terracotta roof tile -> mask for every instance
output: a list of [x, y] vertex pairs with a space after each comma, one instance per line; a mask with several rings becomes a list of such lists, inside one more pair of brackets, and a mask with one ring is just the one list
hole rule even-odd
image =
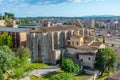
[[82, 50], [98, 50], [98, 48], [92, 47], [88, 45], [83, 45], [81, 46], [69, 46], [70, 48], [74, 48]]
[[82, 29], [80, 27], [76, 26], [59, 26], [55, 27], [42, 27], [38, 29], [36, 29], [30, 32], [48, 32], [55, 31], [68, 30], [74, 30], [72, 29], [77, 30]]

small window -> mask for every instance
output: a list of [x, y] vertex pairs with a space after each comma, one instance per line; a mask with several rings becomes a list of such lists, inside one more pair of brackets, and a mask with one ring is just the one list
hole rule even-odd
[[90, 60], [90, 57], [87, 59]]
[[80, 60], [83, 61], [83, 59]]
[[112, 44], [112, 47], [114, 47], [114, 44]]
[[75, 43], [78, 45], [79, 45], [79, 42]]
[[72, 42], [72, 45], [74, 45], [74, 42]]
[[79, 55], [77, 53], [76, 58], [79, 59]]

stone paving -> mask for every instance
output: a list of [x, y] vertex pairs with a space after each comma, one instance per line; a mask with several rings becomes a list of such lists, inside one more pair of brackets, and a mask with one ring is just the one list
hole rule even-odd
[[40, 77], [49, 73], [52, 72], [56, 71], [60, 69], [58, 66], [47, 66], [47, 67], [40, 69], [33, 70], [33, 71], [29, 73], [29, 75], [19, 80], [30, 80], [30, 76], [33, 75]]

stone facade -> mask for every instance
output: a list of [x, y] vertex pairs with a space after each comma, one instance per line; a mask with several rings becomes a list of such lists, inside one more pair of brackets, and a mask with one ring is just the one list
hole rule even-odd
[[31, 40], [28, 41], [31, 41], [32, 44], [27, 45], [30, 46], [31, 50], [32, 52], [33, 50], [33, 58], [32, 56], [33, 60], [34, 61], [38, 61], [38, 55], [41, 56], [41, 59], [39, 59], [40, 61], [47, 62], [51, 62], [51, 59], [53, 55], [55, 49], [57, 49], [66, 48], [64, 47], [68, 45], [67, 40], [68, 37], [69, 39], [68, 33], [72, 34], [72, 31], [63, 31], [65, 32], [61, 31], [57, 31], [59, 32], [53, 32], [39, 33], [31, 33], [30, 38], [31, 36]]
[[67, 47], [67, 53], [65, 54], [69, 55], [70, 54], [73, 58], [79, 60], [76, 62], [82, 66], [80, 67], [85, 67], [94, 68], [94, 65], [96, 54], [99, 48], [105, 48], [105, 45], [101, 42], [95, 41], [94, 39], [89, 41], [87, 40], [88, 41], [85, 40], [86, 38], [82, 36], [82, 37], [79, 35], [75, 35], [70, 37], [70, 42], [71, 42], [70, 46]]
[[87, 66], [93, 68], [94, 68], [95, 54], [97, 51], [98, 50], [88, 49], [86, 47], [86, 51], [85, 48], [83, 51], [83, 49], [69, 48], [68, 46], [67, 50], [68, 52], [66, 53], [73, 55], [75, 57], [77, 57], [75, 58], [79, 60], [79, 63], [77, 64], [82, 64], [83, 66]]
[[67, 48], [65, 47], [70, 45], [70, 36], [74, 35], [75, 31], [77, 30], [81, 31], [82, 30], [81, 27], [75, 26], [67, 26], [65, 27], [51, 27], [41, 28], [36, 30], [32, 30], [28, 35], [27, 37], [28, 37], [27, 43], [27, 47], [29, 47], [32, 52], [32, 61], [36, 61], [45, 62], [55, 63], [55, 61], [53, 61], [53, 58], [57, 60], [58, 56], [57, 58], [55, 57], [59, 55], [54, 56], [56, 55], [55, 54], [59, 53], [55, 50], [60, 50], [65, 49]]

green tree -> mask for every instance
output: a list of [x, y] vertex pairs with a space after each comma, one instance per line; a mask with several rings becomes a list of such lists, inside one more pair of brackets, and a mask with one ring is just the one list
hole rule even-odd
[[0, 71], [0, 80], [4, 80], [4, 78], [1, 68]]
[[31, 50], [30, 52], [29, 48], [22, 46], [17, 50], [17, 54], [15, 55], [19, 56], [20, 59], [25, 58], [29, 59], [31, 56]]
[[14, 19], [14, 14], [6, 12], [4, 14], [5, 19]]
[[21, 21], [16, 21], [16, 24], [19, 24], [17, 25], [21, 24]]
[[14, 57], [16, 58], [13, 58], [11, 65], [12, 63], [12, 70], [13, 74], [9, 74], [10, 77], [12, 78], [16, 78], [18, 80], [22, 77], [23, 77], [26, 71], [26, 69], [29, 67], [26, 65], [30, 65], [28, 64], [28, 60], [25, 58], [20, 59], [19, 57]]
[[0, 12], [0, 19], [1, 21], [3, 17], [2, 16]]
[[66, 72], [72, 72], [70, 73], [75, 72], [79, 72], [80, 70], [79, 66], [76, 64], [73, 63], [75, 62], [71, 61], [73, 60], [69, 58], [65, 60], [61, 68], [63, 70]]
[[32, 69], [33, 68], [29, 68], [29, 66], [28, 61], [29, 63], [28, 58], [30, 58], [30, 55], [31, 53], [29, 49], [25, 47], [21, 46], [17, 51], [16, 56], [17, 57], [13, 58], [12, 65], [14, 69], [12, 69], [12, 70], [14, 74], [10, 74], [10, 76], [14, 78], [14, 77], [19, 79], [19, 78], [23, 77], [25, 72], [28, 70]]
[[114, 71], [116, 67], [118, 58], [115, 52], [110, 48], [101, 48], [103, 49], [99, 49], [96, 55], [96, 59], [95, 68], [97, 68], [101, 73], [101, 77], [105, 71], [109, 73], [110, 71]]
[[8, 19], [5, 20], [5, 25], [7, 26], [11, 25], [11, 21]]
[[0, 37], [0, 44], [3, 45], [12, 46], [13, 44], [13, 40], [12, 36], [11, 36], [6, 32], [4, 32]]
[[100, 31], [102, 28], [102, 26], [100, 25], [97, 27]]
[[64, 57], [62, 52], [61, 50], [60, 59], [60, 67], [62, 68], [64, 60]]
[[12, 66], [11, 61], [12, 63], [12, 59], [14, 58], [14, 52], [12, 52], [10, 48], [7, 46], [0, 46], [0, 69], [1, 69], [3, 73], [7, 71], [6, 70], [10, 69]]
[[73, 74], [69, 73], [60, 73], [55, 75], [54, 75], [48, 80], [75, 80], [75, 78]]

